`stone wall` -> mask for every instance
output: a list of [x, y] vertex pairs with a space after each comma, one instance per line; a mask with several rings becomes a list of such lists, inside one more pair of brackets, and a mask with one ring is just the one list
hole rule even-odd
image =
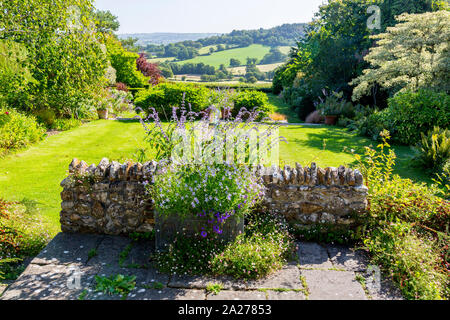
[[[146, 199], [145, 184], [152, 181], [152, 177], [158, 173], [158, 165], [154, 161], [143, 164], [130, 162], [122, 164], [103, 158], [98, 166], [94, 165], [88, 166], [85, 162], [74, 159], [69, 167], [69, 176], [62, 181], [61, 227], [64, 232], [94, 233], [115, 235], [136, 232], [150, 232], [155, 224], [151, 200]], [[364, 211], [367, 205], [367, 189], [363, 184], [363, 177], [358, 171], [343, 167], [335, 168], [318, 168], [313, 162], [310, 167], [302, 167], [297, 164], [295, 168], [286, 167], [282, 169], [274, 168], [254, 167], [254, 174], [262, 178], [267, 188], [263, 206], [268, 210], [284, 214], [290, 223], [300, 228], [306, 228], [322, 224], [349, 226], [354, 223], [354, 217]]]

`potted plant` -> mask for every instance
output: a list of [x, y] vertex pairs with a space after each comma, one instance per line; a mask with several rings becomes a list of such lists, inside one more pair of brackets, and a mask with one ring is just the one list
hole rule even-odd
[[244, 167], [223, 164], [209, 165], [179, 165], [171, 164], [158, 169], [159, 173], [155, 175], [154, 183], [146, 186], [155, 205], [156, 249], [162, 250], [179, 237], [197, 237], [203, 239], [216, 238], [226, 241], [234, 240], [238, 235], [244, 231], [244, 217], [263, 196], [263, 186], [251, 172]]
[[317, 108], [320, 112], [325, 118], [325, 124], [330, 125], [336, 125], [338, 118], [341, 114], [343, 110], [349, 102], [345, 101], [343, 98], [343, 92], [338, 93], [334, 92], [330, 95], [327, 94], [325, 90], [323, 90], [325, 96], [325, 100], [321, 98], [320, 99], [321, 102], [318, 104]]
[[100, 107], [96, 109], [98, 110], [97, 111], [99, 119], [103, 119], [104, 120], [108, 119], [108, 115], [109, 111], [108, 108], [104, 107]]

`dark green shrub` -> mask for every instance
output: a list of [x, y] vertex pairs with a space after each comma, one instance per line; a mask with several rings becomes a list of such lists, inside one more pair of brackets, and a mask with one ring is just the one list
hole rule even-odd
[[233, 99], [234, 103], [234, 107], [232, 111], [233, 117], [236, 117], [243, 108], [249, 111], [253, 111], [256, 107], [259, 112], [260, 110], [259, 119], [269, 116], [273, 111], [272, 107], [268, 102], [268, 98], [266, 94], [262, 92], [250, 90], [244, 90], [235, 95]]
[[81, 120], [80, 120], [72, 118], [70, 119], [56, 119], [50, 128], [59, 131], [67, 131], [77, 127], [81, 126], [82, 123]]
[[0, 154], [5, 153], [11, 150], [27, 146], [39, 141], [44, 137], [45, 129], [37, 123], [36, 119], [32, 116], [28, 116], [13, 109], [0, 109]]
[[204, 87], [190, 84], [180, 83], [162, 83], [147, 90], [139, 91], [135, 97], [135, 105], [141, 108], [146, 112], [148, 112], [149, 108], [154, 107], [159, 114], [167, 120], [169, 120], [172, 114], [172, 107], [181, 107], [184, 101], [185, 110], [197, 112], [202, 111], [208, 107], [208, 102], [209, 90]]
[[434, 129], [427, 134], [421, 133], [421, 141], [417, 144], [416, 149], [419, 153], [415, 159], [421, 166], [425, 168], [430, 169], [436, 172], [442, 169], [445, 163], [450, 160], [450, 130], [446, 129], [441, 129], [438, 127], [434, 127]]
[[387, 129], [391, 131], [393, 141], [408, 145], [415, 145], [421, 138], [421, 133], [427, 134], [434, 126], [438, 126], [442, 128], [449, 128], [450, 124], [450, 95], [443, 93], [438, 93], [428, 90], [421, 90], [417, 92], [411, 92], [399, 93], [388, 101], [389, 108], [385, 110], [386, 116], [383, 120]]

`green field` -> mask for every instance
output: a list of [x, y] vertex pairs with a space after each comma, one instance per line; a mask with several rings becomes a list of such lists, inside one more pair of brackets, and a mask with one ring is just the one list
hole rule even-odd
[[175, 60], [175, 57], [166, 57], [164, 58], [156, 58], [148, 59], [148, 62], [152, 63], [165, 62], [170, 62]]
[[291, 47], [292, 46], [282, 46], [277, 48], [283, 53], [286, 54], [286, 55], [290, 53]]
[[[24, 151], [0, 159], [0, 198], [12, 201], [20, 201], [37, 214], [41, 213], [48, 225], [48, 230], [53, 233], [59, 232], [60, 193], [62, 189], [59, 184], [65, 177], [68, 166], [73, 157], [85, 161], [89, 164], [98, 163], [104, 157], [114, 160], [123, 161], [133, 158], [137, 148], [142, 146], [144, 131], [140, 123], [136, 122], [104, 121], [95, 121], [75, 129], [52, 136]], [[342, 128], [323, 126], [283, 126], [280, 130], [280, 135], [286, 138], [288, 143], [281, 143], [280, 150], [280, 165], [286, 164], [293, 165], [297, 162], [307, 166], [312, 160], [322, 167], [354, 163], [353, 155], [343, 151], [344, 147], [352, 148], [361, 154], [366, 146], [374, 143], [370, 140], [355, 135]], [[419, 170], [409, 167], [412, 151], [407, 147], [395, 147], [396, 151], [399, 157], [397, 172], [405, 177], [413, 178], [420, 181], [427, 181], [426, 175]], [[278, 106], [278, 112], [283, 112], [283, 106]], [[270, 102], [277, 103], [273, 96]], [[324, 150], [324, 140], [327, 144]]]
[[231, 57], [241, 61], [245, 65], [247, 57], [254, 58], [260, 60], [270, 51], [270, 47], [257, 44], [255, 44], [244, 48], [236, 48], [218, 52], [214, 52], [213, 54], [205, 56], [198, 56], [192, 59], [181, 61], [175, 62], [180, 64], [191, 63], [202, 63], [213, 66], [217, 68], [223, 63], [228, 68], [230, 61]]

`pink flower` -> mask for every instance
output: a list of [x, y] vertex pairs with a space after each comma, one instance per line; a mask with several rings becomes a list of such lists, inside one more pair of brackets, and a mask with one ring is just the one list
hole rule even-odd
[[9, 112], [5, 112], [6, 115], [9, 115]]

